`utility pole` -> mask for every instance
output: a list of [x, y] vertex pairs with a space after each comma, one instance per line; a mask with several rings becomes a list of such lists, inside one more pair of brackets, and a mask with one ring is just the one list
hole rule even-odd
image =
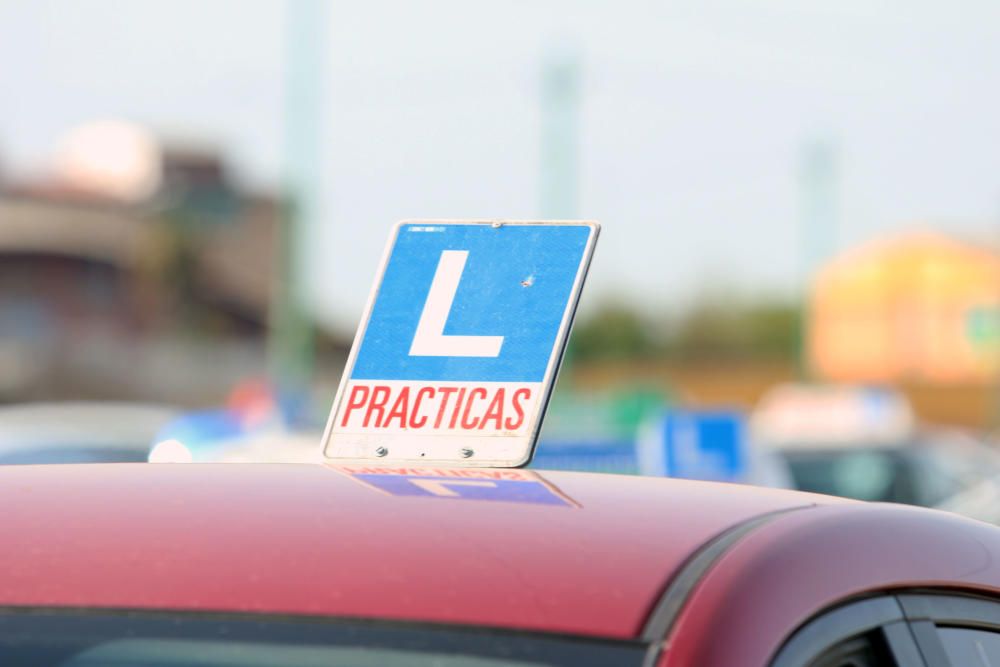
[[826, 139], [813, 139], [806, 142], [802, 148], [798, 168], [798, 179], [800, 206], [800, 288], [801, 310], [796, 335], [796, 363], [800, 380], [807, 379], [809, 372], [809, 351], [810, 289], [816, 273], [835, 247], [838, 213], [838, 192], [837, 153], [835, 143]]
[[[539, 193], [539, 207], [542, 219], [572, 219], [578, 217], [579, 177], [579, 139], [580, 69], [579, 58], [575, 50], [559, 49], [550, 51], [543, 56], [540, 97], [541, 111]], [[559, 373], [563, 388], [572, 386], [573, 346], [571, 338], [564, 353]]]
[[304, 306], [302, 285], [305, 278], [304, 261], [307, 235], [318, 225], [323, 134], [325, 116], [326, 64], [328, 53], [328, 3], [324, 0], [285, 0], [284, 134], [283, 197], [280, 224], [275, 239], [275, 276], [270, 313], [269, 361], [270, 373], [280, 389], [298, 391], [306, 387], [312, 376], [314, 361], [314, 342], [311, 319]]
[[543, 62], [541, 97], [540, 207], [541, 216], [545, 219], [572, 219], [578, 215], [580, 70], [579, 58], [574, 50], [547, 53]]

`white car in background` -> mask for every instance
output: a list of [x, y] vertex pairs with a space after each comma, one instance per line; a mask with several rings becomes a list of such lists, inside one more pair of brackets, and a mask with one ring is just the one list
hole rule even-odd
[[148, 462], [153, 463], [324, 463], [320, 447], [322, 432], [295, 432], [279, 430], [272, 430], [230, 437], [225, 437], [195, 445], [173, 438], [157, 441], [148, 452]]
[[167, 406], [137, 403], [91, 402], [66, 402], [62, 403], [37, 403], [0, 406], [0, 465], [20, 464], [138, 462], [145, 461], [158, 432], [179, 414], [179, 410]]

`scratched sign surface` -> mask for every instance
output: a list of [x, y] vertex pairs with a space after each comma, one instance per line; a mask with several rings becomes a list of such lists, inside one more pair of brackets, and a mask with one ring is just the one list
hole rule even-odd
[[519, 466], [529, 461], [599, 229], [596, 223], [407, 222], [395, 227], [366, 314], [363, 319], [326, 429], [324, 451], [329, 458], [448, 463], [477, 466]]

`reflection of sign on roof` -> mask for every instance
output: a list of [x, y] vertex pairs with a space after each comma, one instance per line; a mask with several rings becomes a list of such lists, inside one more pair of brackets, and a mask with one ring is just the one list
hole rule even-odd
[[383, 466], [329, 466], [333, 469], [367, 486], [393, 496], [431, 497], [478, 501], [506, 502], [574, 507], [580, 506], [538, 474], [525, 470], [469, 468], [453, 469]]
[[516, 466], [525, 464], [530, 458], [598, 231], [596, 223], [543, 223], [431, 222], [398, 224], [394, 232], [332, 410], [323, 443], [329, 458], [455, 463], [474, 466]]

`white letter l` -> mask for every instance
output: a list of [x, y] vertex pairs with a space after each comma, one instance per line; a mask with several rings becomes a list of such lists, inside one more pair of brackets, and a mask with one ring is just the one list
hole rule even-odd
[[488, 357], [498, 357], [505, 336], [457, 335], [444, 335], [444, 330], [460, 281], [469, 251], [459, 250], [444, 250], [441, 255], [409, 352], [409, 356]]

